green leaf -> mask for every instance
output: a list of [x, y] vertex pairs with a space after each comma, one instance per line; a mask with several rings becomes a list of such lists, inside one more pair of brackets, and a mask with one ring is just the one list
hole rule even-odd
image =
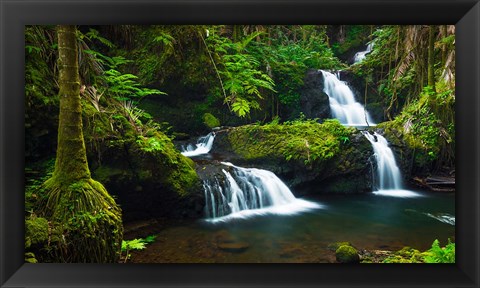
[[122, 251], [131, 250], [142, 250], [146, 248], [145, 243], [143, 240], [144, 239], [135, 239], [131, 240], [123, 240], [122, 243]]
[[238, 99], [237, 102], [233, 103], [232, 106], [232, 111], [236, 113], [237, 115], [241, 117], [245, 117], [250, 111], [250, 106], [248, 102], [248, 101], [242, 99]]

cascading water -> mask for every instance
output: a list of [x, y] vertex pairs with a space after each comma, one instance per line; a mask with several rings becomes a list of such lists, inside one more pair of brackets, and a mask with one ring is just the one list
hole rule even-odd
[[340, 121], [343, 125], [352, 126], [370, 126], [375, 124], [368, 112], [360, 103], [355, 100], [353, 92], [344, 81], [339, 80], [338, 76], [329, 72], [321, 70], [324, 78], [324, 92], [328, 95], [332, 116]]
[[289, 188], [272, 172], [265, 170], [253, 168], [244, 168], [232, 165], [231, 163], [222, 162], [222, 164], [232, 167], [231, 171], [222, 170], [225, 175], [223, 183], [217, 179], [213, 181], [204, 181], [204, 187], [206, 204], [205, 209], [206, 216], [210, 222], [224, 221], [235, 218], [247, 218], [251, 216], [269, 214], [289, 215], [307, 211], [312, 209], [321, 208], [319, 204], [295, 198]]
[[356, 53], [354, 57], [354, 63], [356, 63], [360, 62], [364, 60], [367, 54], [371, 52], [373, 48], [373, 42], [368, 44], [365, 51], [361, 51]]
[[[359, 103], [355, 101], [354, 94], [345, 82], [341, 81], [338, 76], [326, 71], [321, 70], [324, 78], [324, 92], [329, 96], [330, 106], [332, 112], [332, 116], [338, 119], [343, 125], [350, 126], [366, 126], [375, 125], [366, 109]], [[376, 159], [377, 179], [378, 184], [377, 191], [372, 192], [375, 194], [402, 197], [415, 197], [420, 195], [414, 192], [402, 189], [402, 179], [400, 171], [396, 163], [393, 151], [389, 148], [387, 140], [382, 136], [376, 133], [372, 134], [365, 131], [363, 133], [372, 145]], [[373, 42], [367, 46], [367, 50], [356, 53], [355, 58], [355, 63], [363, 60], [373, 47]]]
[[402, 189], [402, 179], [400, 171], [396, 163], [394, 155], [388, 144], [388, 141], [381, 135], [377, 133], [370, 134], [368, 131], [363, 131], [364, 136], [367, 138], [372, 145], [377, 165], [377, 179], [378, 190], [373, 192], [373, 194], [400, 197], [413, 197], [420, 196], [420, 194], [407, 190]]
[[180, 153], [185, 156], [190, 157], [196, 156], [209, 153], [212, 148], [213, 142], [214, 142], [215, 134], [216, 133], [212, 132], [208, 134], [208, 135], [200, 137], [197, 141], [196, 145], [194, 146], [190, 144]]

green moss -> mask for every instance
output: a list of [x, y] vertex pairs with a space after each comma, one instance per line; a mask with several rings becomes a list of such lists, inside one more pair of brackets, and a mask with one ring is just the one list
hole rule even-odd
[[203, 116], [203, 122], [207, 127], [211, 128], [218, 127], [220, 126], [220, 122], [218, 118], [217, 118], [213, 115], [210, 113], [205, 113]]
[[346, 246], [351, 246], [353, 245], [349, 242], [334, 242], [336, 243], [332, 243], [327, 246], [328, 249], [332, 251], [336, 251], [340, 246], [348, 245]]
[[425, 253], [420, 252], [420, 251], [407, 246], [396, 252], [392, 255], [383, 260], [383, 263], [424, 263], [425, 261], [424, 262]]
[[25, 220], [25, 249], [32, 245], [44, 243], [48, 240], [48, 230], [49, 228], [47, 219], [34, 216], [32, 216]]
[[449, 238], [448, 243], [445, 247], [440, 247], [438, 239], [434, 241], [431, 248], [423, 252], [420, 251], [407, 246], [396, 252], [392, 255], [383, 260], [383, 263], [455, 263], [455, 243], [450, 242]]
[[351, 246], [347, 245], [342, 245], [335, 251], [336, 256], [336, 260], [341, 263], [358, 263], [360, 260], [357, 250]]
[[38, 263], [38, 260], [36, 258], [34, 253], [32, 252], [26, 252], [25, 255], [25, 262], [28, 263]]
[[161, 182], [166, 187], [174, 191], [181, 197], [188, 195], [198, 183], [199, 179], [194, 169], [195, 163], [190, 159], [182, 155], [175, 147], [171, 140], [164, 134], [157, 131], [153, 137], [147, 137], [139, 136], [136, 142], [142, 154], [153, 162], [150, 164], [144, 164], [141, 170], [141, 174], [146, 177], [150, 176], [157, 177], [157, 181]]
[[120, 255], [120, 247], [123, 234], [123, 229], [120, 209], [112, 198], [100, 183], [91, 179], [83, 179], [70, 184], [60, 180], [54, 176], [45, 182], [45, 188], [48, 192], [48, 201], [45, 205], [44, 215], [52, 221], [55, 230], [62, 234], [54, 247], [52, 244], [52, 260], [56, 262], [77, 263], [84, 263], [91, 262], [98, 263], [115, 262]]
[[198, 177], [195, 171], [190, 167], [186, 161], [181, 161], [183, 162], [179, 169], [172, 171], [167, 179], [167, 183], [173, 187], [178, 194], [182, 197], [189, 195], [192, 189], [198, 182]]
[[409, 149], [414, 152], [414, 165], [418, 167], [426, 167], [436, 162], [440, 162], [446, 166], [454, 166], [455, 145], [454, 104], [454, 94], [449, 90], [439, 93], [432, 92], [429, 87], [426, 87], [418, 99], [405, 106], [402, 112], [394, 120], [380, 124], [379, 127], [384, 128], [386, 133], [398, 139], [397, 141], [404, 145]]
[[325, 161], [335, 156], [340, 150], [341, 145], [348, 145], [348, 140], [353, 130], [343, 126], [336, 120], [326, 120], [322, 125], [313, 120], [305, 121], [297, 120], [280, 124], [274, 122], [264, 125], [247, 125], [235, 128], [229, 134], [229, 140], [235, 152], [243, 157], [247, 159], [259, 159], [271, 156], [283, 157], [286, 161], [295, 160], [299, 160], [306, 164]]

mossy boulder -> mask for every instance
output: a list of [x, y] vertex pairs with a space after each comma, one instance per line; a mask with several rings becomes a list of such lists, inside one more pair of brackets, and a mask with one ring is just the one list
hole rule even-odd
[[37, 217], [33, 216], [26, 219], [25, 222], [25, 248], [31, 247], [32, 245], [41, 244], [47, 241], [49, 234], [48, 232], [49, 228], [47, 219], [41, 217]]
[[355, 248], [349, 245], [341, 245], [336, 251], [335, 253], [336, 259], [339, 263], [359, 263], [360, 259], [358, 252]]
[[321, 124], [311, 120], [300, 120], [282, 124], [274, 123], [263, 125], [247, 125], [218, 131], [212, 150], [220, 154], [228, 161], [240, 166], [255, 167], [272, 171], [278, 176], [299, 195], [319, 193], [363, 193], [371, 191], [371, 166], [369, 160], [373, 153], [370, 143], [357, 129], [342, 126], [337, 120], [328, 120]]
[[133, 139], [116, 141], [111, 141], [102, 153], [102, 161], [93, 167], [93, 177], [103, 183], [111, 194], [115, 195], [124, 212], [124, 220], [136, 220], [160, 217], [198, 217], [202, 216], [203, 196], [199, 179], [194, 169], [195, 165], [192, 160], [183, 156], [174, 146], [170, 139], [164, 135], [158, 133], [152, 137], [139, 137], [135, 140]]
[[94, 179], [102, 183], [123, 209], [123, 221], [140, 220], [161, 217], [202, 217], [203, 191], [192, 160], [183, 156], [175, 147], [170, 138], [156, 127], [141, 124], [149, 119], [139, 119], [135, 122], [126, 115], [119, 113], [112, 116], [96, 109], [89, 103], [84, 101], [84, 126], [89, 165]]
[[217, 118], [213, 115], [210, 113], [205, 113], [203, 116], [203, 123], [209, 128], [213, 128], [218, 127], [220, 126], [220, 122], [218, 118]]
[[327, 247], [328, 250], [332, 251], [336, 251], [340, 246], [344, 246], [344, 245], [348, 246], [352, 246], [353, 245], [349, 242], [336, 242], [329, 244]]

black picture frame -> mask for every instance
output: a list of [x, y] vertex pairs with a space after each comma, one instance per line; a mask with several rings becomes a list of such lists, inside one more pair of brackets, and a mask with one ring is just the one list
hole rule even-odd
[[[343, 0], [331, 1], [295, 0], [165, 0], [159, 1], [107, 0], [87, 1], [31, 0], [0, 0], [1, 42], [0, 59], [1, 63], [0, 132], [0, 286], [5, 287], [479, 287], [479, 206], [480, 86], [480, 2], [471, 0], [449, 1], [441, 0], [401, 1], [385, 0], [381, 1]], [[398, 265], [276, 264], [174, 264], [24, 264], [24, 118], [24, 25], [37, 24], [148, 24], [152, 23], [183, 24], [404, 24], [456, 24], [456, 84], [457, 162], [456, 227], [457, 259], [456, 264], [427, 265], [423, 264]]]

